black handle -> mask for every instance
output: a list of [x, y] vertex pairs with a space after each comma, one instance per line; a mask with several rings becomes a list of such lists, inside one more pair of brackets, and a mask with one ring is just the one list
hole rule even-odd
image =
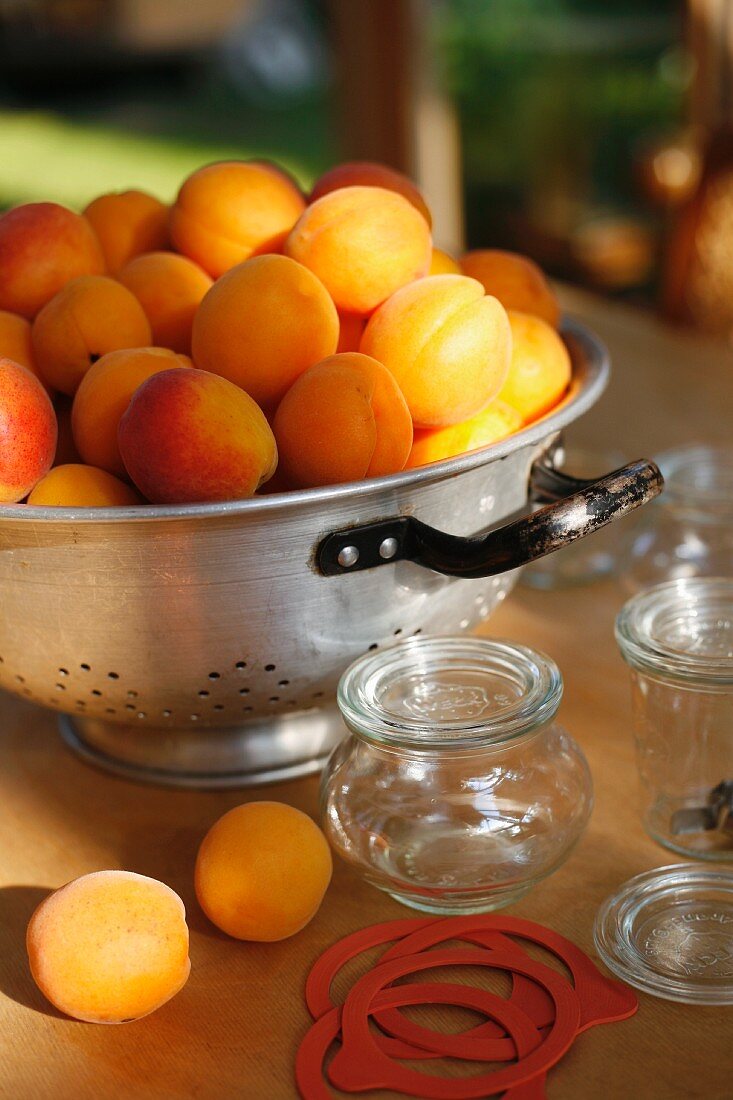
[[530, 498], [547, 506], [487, 533], [468, 537], [457, 536], [437, 530], [410, 516], [396, 517], [332, 533], [321, 542], [316, 557], [319, 569], [326, 576], [341, 575], [375, 567], [399, 560], [408, 560], [445, 575], [467, 578], [492, 576], [522, 566], [589, 534], [646, 503], [658, 495], [663, 487], [662, 475], [654, 462], [640, 459], [596, 480], [578, 480], [558, 471], [544, 459], [534, 464], [530, 476]]

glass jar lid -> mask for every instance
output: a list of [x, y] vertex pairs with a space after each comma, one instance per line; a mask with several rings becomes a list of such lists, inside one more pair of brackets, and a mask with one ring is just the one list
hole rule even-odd
[[733, 1004], [733, 869], [696, 864], [677, 864], [654, 869], [631, 878], [601, 906], [595, 920], [594, 937], [597, 950], [607, 966], [624, 981], [645, 992], [667, 999], [692, 1004]]
[[348, 668], [339, 682], [338, 702], [345, 721], [353, 731], [383, 744], [430, 751], [437, 748], [468, 749], [500, 743], [532, 730], [553, 718], [562, 696], [562, 677], [554, 661], [538, 651], [510, 642], [476, 638], [435, 636], [408, 639], [384, 650], [364, 655]]
[[616, 637], [624, 658], [632, 667], [645, 671], [656, 672], [673, 679], [702, 685], [721, 686], [733, 684], [733, 578], [699, 578], [679, 579], [662, 583], [639, 593], [625, 604], [616, 620]]

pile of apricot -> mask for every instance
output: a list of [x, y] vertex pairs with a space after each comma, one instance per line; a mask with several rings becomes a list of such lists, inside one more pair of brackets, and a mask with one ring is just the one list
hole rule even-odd
[[285, 171], [265, 161], [230, 161], [204, 166], [185, 180], [171, 208], [139, 190], [101, 195], [80, 215], [52, 202], [21, 205], [0, 216], [0, 503], [87, 506], [192, 503], [246, 498], [259, 491], [297, 490], [386, 475], [488, 446], [544, 415], [561, 399], [571, 379], [571, 359], [557, 330], [560, 308], [538, 265], [518, 254], [494, 250], [472, 251], [457, 260], [433, 247], [430, 211], [411, 180], [377, 163], [344, 164], [324, 174], [307, 197]]

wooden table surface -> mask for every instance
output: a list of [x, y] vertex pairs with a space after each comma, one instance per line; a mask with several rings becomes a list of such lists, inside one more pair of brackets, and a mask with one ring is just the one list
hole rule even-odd
[[[53, 714], [3, 695], [0, 712], [0, 1096], [20, 1100], [106, 1100], [110, 1098], [229, 1100], [278, 1100], [295, 1096], [292, 1059], [308, 1023], [301, 992], [308, 969], [324, 948], [343, 935], [377, 921], [411, 915], [408, 910], [364, 884], [352, 870], [338, 863], [324, 904], [311, 925], [293, 939], [269, 946], [230, 941], [208, 924], [197, 907], [192, 888], [192, 868], [198, 842], [214, 819], [231, 806], [250, 798], [279, 799], [317, 814], [316, 778], [246, 792], [190, 793], [138, 786], [89, 769], [60, 745]], [[600, 902], [630, 875], [676, 860], [643, 834], [637, 810], [626, 670], [614, 649], [612, 619], [625, 596], [613, 581], [549, 594], [517, 589], [488, 625], [489, 632], [540, 647], [556, 657], [567, 683], [560, 717], [587, 753], [595, 780], [596, 806], [587, 833], [566, 865], [527, 896], [513, 911], [551, 926], [592, 954], [592, 923]], [[101, 868], [127, 868], [162, 879], [184, 897], [191, 929], [192, 974], [187, 986], [174, 1000], [146, 1020], [121, 1027], [100, 1027], [64, 1019], [45, 1002], [29, 978], [23, 936], [30, 912], [47, 891], [79, 875]], [[575, 441], [619, 447], [634, 458], [681, 442], [728, 438], [733, 411], [733, 354], [723, 346], [665, 328], [639, 313], [569, 292], [568, 307], [588, 321], [608, 343], [615, 365], [608, 395], [573, 431]], [[733, 1097], [733, 1008], [689, 1007], [640, 995], [640, 1010], [632, 1020], [586, 1032], [548, 1078], [549, 1100], [637, 1100], [698, 1097], [713, 1100]]]

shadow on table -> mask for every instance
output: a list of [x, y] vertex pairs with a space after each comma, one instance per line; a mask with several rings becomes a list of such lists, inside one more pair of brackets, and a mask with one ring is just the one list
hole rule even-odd
[[35, 909], [51, 892], [50, 888], [31, 886], [9, 886], [0, 888], [0, 923], [5, 947], [0, 955], [0, 992], [21, 1005], [55, 1018], [62, 1018], [62, 1014], [55, 1010], [39, 991], [31, 976], [25, 947], [26, 928]]

